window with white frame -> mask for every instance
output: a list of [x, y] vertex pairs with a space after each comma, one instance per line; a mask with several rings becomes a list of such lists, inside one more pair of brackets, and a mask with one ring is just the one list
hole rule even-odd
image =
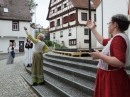
[[19, 31], [19, 22], [17, 21], [12, 21], [12, 30], [15, 31]]
[[89, 29], [85, 28], [84, 29], [84, 35], [89, 35]]
[[60, 37], [63, 37], [63, 31], [60, 31]]
[[57, 19], [57, 26], [60, 26], [60, 19]]
[[89, 43], [89, 40], [88, 39], [84, 39], [84, 43]]
[[69, 39], [69, 46], [72, 46], [77, 44], [76, 40], [77, 41], [78, 40], [74, 39]]
[[55, 33], [53, 33], [53, 39], [55, 39]]
[[72, 35], [71, 30], [70, 28], [69, 31], [67, 32], [69, 32], [68, 36], [71, 36]]
[[81, 19], [82, 21], [86, 21], [87, 19], [87, 13], [81, 13]]

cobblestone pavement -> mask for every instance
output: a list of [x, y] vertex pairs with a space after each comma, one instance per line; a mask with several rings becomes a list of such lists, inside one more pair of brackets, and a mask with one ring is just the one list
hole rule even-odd
[[6, 65], [6, 60], [1, 60], [0, 63], [0, 97], [38, 97], [30, 87], [25, 81], [20, 74], [27, 72], [25, 70], [25, 68], [22, 62], [23, 57], [18, 57], [14, 59], [14, 64], [10, 64]]

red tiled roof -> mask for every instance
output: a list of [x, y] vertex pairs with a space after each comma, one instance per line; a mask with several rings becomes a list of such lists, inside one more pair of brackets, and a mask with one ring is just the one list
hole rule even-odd
[[[88, 8], [88, 0], [70, 0], [74, 6], [74, 7], [83, 8]], [[100, 0], [89, 0], [93, 2], [92, 6], [91, 4], [91, 9], [96, 9], [100, 3]]]

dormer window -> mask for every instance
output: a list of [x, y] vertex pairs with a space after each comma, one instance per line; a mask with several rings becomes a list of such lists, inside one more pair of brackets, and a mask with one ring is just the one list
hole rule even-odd
[[8, 13], [8, 8], [3, 8], [4, 12], [4, 13]]

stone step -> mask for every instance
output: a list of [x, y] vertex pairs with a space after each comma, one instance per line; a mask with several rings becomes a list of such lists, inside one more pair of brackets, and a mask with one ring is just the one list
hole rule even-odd
[[69, 73], [63, 72], [61, 69], [60, 71], [52, 68], [50, 68], [46, 66], [44, 68], [45, 74], [47, 72], [48, 74], [48, 72], [60, 77], [64, 79], [64, 80], [68, 80], [78, 84], [79, 85], [83, 86], [87, 88], [91, 88], [89, 89], [93, 90], [94, 82], [90, 82], [90, 81], [82, 77], [78, 76], [77, 76], [72, 73], [71, 74]]
[[[94, 82], [92, 82], [89, 80], [91, 76], [90, 76], [86, 78], [85, 79], [86, 76], [83, 77], [82, 75], [77, 75], [79, 76], [74, 75], [73, 71], [72, 73], [63, 72], [65, 71], [59, 69], [59, 70], [54, 69], [46, 66], [44, 66], [44, 75], [47, 74], [54, 76], [58, 79], [65, 83], [70, 84], [70, 87], [72, 84], [74, 88], [75, 87], [78, 89], [83, 90], [83, 91], [88, 93], [93, 94], [93, 90]], [[30, 75], [31, 73], [31, 68], [27, 68], [27, 73], [28, 71]], [[45, 78], [46, 80], [46, 75]]]
[[[68, 60], [59, 59], [51, 57], [45, 56], [44, 55], [44, 60], [54, 63], [60, 64], [61, 65], [75, 68], [85, 70], [90, 71], [94, 73], [98, 72], [97, 71], [97, 66], [96, 66], [92, 64], [85, 63], [72, 61]], [[43, 62], [44, 62], [44, 61], [43, 60]]]
[[[59, 77], [60, 76], [52, 73], [53, 72], [49, 72], [45, 69], [47, 69], [45, 65], [44, 69], [45, 67], [44, 72], [44, 78], [46, 82], [46, 83], [50, 83], [52, 85], [49, 87], [54, 88], [58, 89], [61, 93], [62, 91], [62, 96], [60, 97], [91, 97], [93, 96], [88, 96], [90, 95], [86, 94], [87, 92], [88, 91], [84, 89], [85, 91], [86, 92], [81, 91], [75, 88], [74, 87], [76, 87], [75, 84], [73, 84], [73, 82], [67, 80], [62, 77], [63, 78]], [[26, 68], [29, 73], [27, 74], [31, 73], [31, 68]], [[92, 95], [93, 94], [93, 90], [91, 90], [91, 95]], [[80, 88], [82, 89], [84, 88], [82, 87], [80, 87], [80, 84], [79, 87], [80, 90]], [[71, 85], [73, 85], [73, 86], [72, 88]], [[59, 93], [58, 91], [57, 93]]]
[[[44, 55], [45, 59], [47, 58], [48, 61], [50, 61], [48, 60], [49, 57], [51, 59], [51, 58], [54, 58], [58, 60], [62, 60], [65, 63], [65, 66], [67, 63], [71, 65], [74, 65], [72, 64], [73, 62], [74, 64], [77, 63], [77, 64], [83, 64], [89, 67], [89, 68], [92, 68], [88, 66], [89, 65], [91, 64], [92, 66], [93, 67], [93, 65], [97, 66], [98, 63], [98, 60], [96, 60], [94, 61], [94, 60], [92, 60], [90, 57], [85, 57], [85, 58], [84, 57], [71, 57], [71, 56], [65, 56], [65, 55], [61, 55], [61, 54], [48, 53], [48, 54]], [[127, 74], [130, 76], [130, 66], [126, 67], [126, 72], [127, 72]], [[94, 70], [94, 71], [96, 71]], [[96, 68], [96, 67], [95, 67]], [[93, 68], [94, 69], [94, 68]]]
[[44, 66], [45, 70], [44, 68], [45, 75], [46, 74], [52, 77], [55, 77], [55, 79], [60, 81], [64, 83], [65, 84], [69, 85], [71, 87], [76, 88], [76, 89], [81, 91], [90, 95], [93, 95], [93, 84], [95, 83], [90, 82], [87, 80], [82, 79], [74, 76], [72, 75], [71, 75], [61, 72], [56, 71], [56, 70], [45, 67]]
[[91, 64], [97, 66], [98, 62], [98, 60], [92, 60], [91, 57], [75, 57], [62, 55], [58, 54], [49, 53], [44, 55], [42, 55], [50, 58], [54, 58], [68, 61], [76, 62], [80, 63], [84, 63]]
[[64, 83], [64, 81], [62, 81], [56, 77], [59, 77], [54, 75], [55, 74], [51, 75], [47, 73], [43, 74], [45, 75], [45, 79], [46, 81], [51, 83], [52, 84], [56, 87], [57, 87], [66, 93], [70, 95], [69, 97], [93, 97], [89, 95], [88, 95], [86, 91], [86, 93], [81, 90], [75, 89], [77, 88], [72, 87], [68, 84]]
[[[53, 88], [50, 88], [50, 84], [46, 82], [45, 85], [31, 86], [33, 90], [37, 93], [39, 97], [60, 97], [63, 95], [60, 95], [55, 92], [54, 92]], [[22, 76], [29, 85], [33, 84], [32, 83], [31, 79], [31, 75], [28, 73], [24, 73], [26, 74], [21, 74]], [[66, 97], [68, 96], [64, 96], [62, 97]]]
[[71, 67], [66, 66], [53, 63], [49, 61], [49, 62], [45, 60], [44, 61], [44, 68], [46, 65], [46, 67], [55, 69], [56, 70], [61, 71], [65, 73], [71, 74], [78, 77], [85, 79], [91, 82], [94, 82], [95, 80], [95, 78], [96, 74], [90, 71], [79, 69]]

